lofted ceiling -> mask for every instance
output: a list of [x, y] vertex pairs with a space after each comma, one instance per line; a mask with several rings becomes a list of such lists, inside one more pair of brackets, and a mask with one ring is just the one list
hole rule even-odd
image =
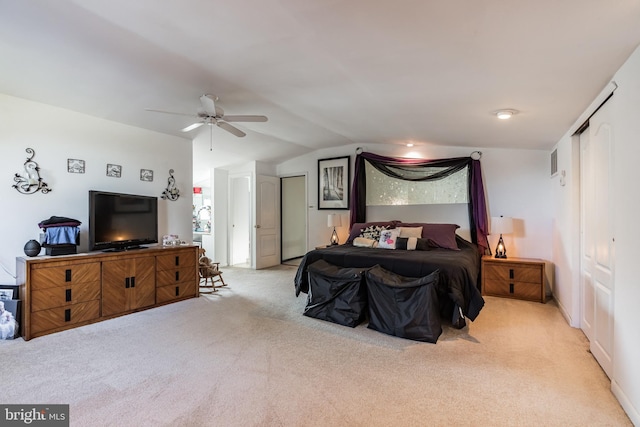
[[[395, 144], [407, 142], [476, 147], [551, 148], [610, 80], [640, 42], [640, 0], [480, 0], [399, 0], [392, 2], [373, 0], [85, 0], [0, 0], [0, 92], [151, 130], [196, 140], [194, 171], [202, 167], [223, 167], [252, 160], [277, 162], [321, 148], [352, 144]], [[219, 128], [202, 127], [187, 133], [179, 131], [194, 121], [191, 117], [148, 112], [148, 108], [195, 114], [200, 107], [199, 97], [204, 93], [215, 94], [226, 114], [257, 114], [269, 116], [267, 123], [236, 123], [248, 135], [241, 139]], [[499, 121], [491, 113], [505, 107], [520, 111], [510, 121]]]

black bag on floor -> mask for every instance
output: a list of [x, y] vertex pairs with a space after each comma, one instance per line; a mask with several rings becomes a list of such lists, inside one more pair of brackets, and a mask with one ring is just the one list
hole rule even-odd
[[308, 266], [308, 278], [309, 288], [307, 302], [303, 315], [340, 324], [345, 326], [354, 327], [363, 321], [367, 313], [367, 301], [366, 286], [364, 282], [364, 272], [367, 268], [346, 268], [338, 267], [323, 260], [319, 260]]
[[368, 328], [391, 335], [421, 341], [435, 343], [442, 332], [437, 291], [437, 287], [439, 276], [439, 270], [421, 278], [407, 278], [388, 271], [379, 266], [374, 266], [365, 273], [369, 299], [369, 323]]

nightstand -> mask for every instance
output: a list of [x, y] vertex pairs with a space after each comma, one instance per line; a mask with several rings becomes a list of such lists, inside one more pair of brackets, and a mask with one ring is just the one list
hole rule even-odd
[[545, 285], [545, 261], [538, 259], [512, 258], [501, 259], [486, 255], [482, 257], [482, 295], [504, 297], [540, 302], [544, 304], [546, 300]]

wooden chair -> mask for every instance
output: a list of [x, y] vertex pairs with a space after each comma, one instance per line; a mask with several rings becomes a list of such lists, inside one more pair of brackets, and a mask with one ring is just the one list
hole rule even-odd
[[[205, 255], [206, 250], [201, 248], [199, 250], [199, 260], [200, 288], [211, 288], [210, 293], [217, 292], [216, 288], [220, 287], [227, 286], [222, 277], [222, 272], [219, 268], [219, 262], [214, 262]], [[215, 286], [217, 282], [223, 283], [221, 285]]]

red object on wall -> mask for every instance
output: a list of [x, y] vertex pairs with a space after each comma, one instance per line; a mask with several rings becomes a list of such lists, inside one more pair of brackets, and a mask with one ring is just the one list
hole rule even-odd
[[193, 187], [193, 194], [202, 194], [202, 188], [200, 187]]

